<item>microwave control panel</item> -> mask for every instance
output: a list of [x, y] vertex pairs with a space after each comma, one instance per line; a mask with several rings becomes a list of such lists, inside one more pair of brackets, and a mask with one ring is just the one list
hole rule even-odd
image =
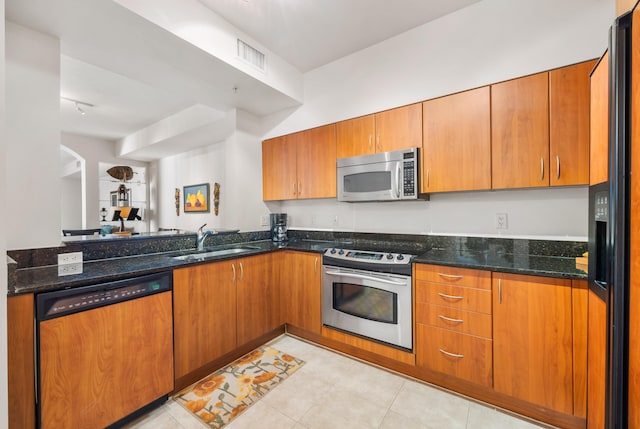
[[403, 160], [403, 196], [408, 197], [415, 196], [416, 194], [417, 173], [415, 156], [417, 152], [414, 151], [410, 152], [404, 153]]

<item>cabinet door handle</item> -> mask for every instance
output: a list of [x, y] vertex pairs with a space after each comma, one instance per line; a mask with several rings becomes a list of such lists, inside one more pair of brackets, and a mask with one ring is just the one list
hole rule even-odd
[[502, 290], [501, 279], [498, 279], [498, 299], [500, 305], [502, 302]]
[[439, 349], [439, 350], [441, 353], [451, 357], [460, 358], [464, 358], [464, 355], [460, 354], [451, 353], [446, 351], [442, 349]]
[[301, 195], [301, 184], [299, 181], [297, 186], [298, 196]]
[[292, 191], [293, 195], [296, 195], [296, 184], [295, 180], [292, 184]]
[[449, 322], [460, 323], [464, 322], [464, 320], [462, 319], [455, 319], [447, 317], [443, 315], [441, 315], [437, 316], [441, 319]]
[[318, 272], [317, 267], [318, 261], [318, 257], [315, 257], [314, 262], [314, 273], [317, 273]]
[[372, 146], [373, 140], [373, 135], [371, 134], [370, 133], [368, 141], [369, 145], [369, 151], [372, 152], [373, 152], [373, 144]]
[[560, 177], [560, 160], [558, 155], [556, 155], [556, 167], [557, 171], [556, 175], [556, 179], [559, 179]]
[[380, 141], [380, 133], [378, 133], [377, 136], [377, 140], [376, 147], [379, 152], [381, 150]]
[[235, 265], [233, 262], [232, 265], [231, 264], [233, 274], [232, 277], [232, 281], [235, 282], [236, 278], [236, 270]]
[[465, 277], [461, 275], [451, 275], [442, 273], [438, 273], [438, 275], [444, 278], [455, 279], [461, 279]]
[[442, 293], [438, 293], [438, 295], [444, 298], [449, 299], [460, 300], [464, 298], [464, 296], [457, 296], [449, 295]]
[[241, 262], [239, 263], [240, 269], [240, 281], [244, 280], [243, 279], [243, 273], [244, 275], [243, 268], [243, 263]]
[[429, 188], [430, 186], [430, 168], [428, 168], [426, 174], [426, 187]]
[[544, 158], [542, 157], [540, 158], [541, 174], [541, 181], [544, 180]]

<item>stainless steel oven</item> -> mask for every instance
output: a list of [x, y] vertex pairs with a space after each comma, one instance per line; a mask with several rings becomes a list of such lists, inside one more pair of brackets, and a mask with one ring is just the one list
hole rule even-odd
[[322, 303], [322, 316], [324, 325], [408, 350], [412, 350], [412, 314], [411, 261], [414, 255], [344, 249], [327, 249], [323, 256]]

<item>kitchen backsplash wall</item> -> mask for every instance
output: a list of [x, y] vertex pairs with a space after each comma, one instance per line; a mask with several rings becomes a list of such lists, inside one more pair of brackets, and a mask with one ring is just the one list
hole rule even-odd
[[[565, 188], [509, 190], [497, 191], [433, 194], [429, 201], [370, 203], [341, 203], [334, 199], [289, 201], [280, 203], [279, 209], [288, 214], [290, 227], [344, 231], [400, 233], [414, 234], [522, 237], [533, 237], [566, 240], [587, 240], [587, 215], [588, 191], [586, 186]], [[507, 213], [507, 229], [497, 229], [495, 221], [496, 213]]]

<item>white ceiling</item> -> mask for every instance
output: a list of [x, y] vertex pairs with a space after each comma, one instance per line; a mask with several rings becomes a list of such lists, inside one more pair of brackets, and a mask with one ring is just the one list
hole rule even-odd
[[[61, 42], [61, 96], [91, 104], [95, 107], [81, 106], [87, 115], [80, 115], [72, 102], [61, 100], [61, 126], [63, 131], [115, 140], [122, 138], [190, 106], [200, 104], [222, 111], [238, 108], [260, 116], [295, 106], [298, 102], [184, 41], [110, 0], [5, 0], [6, 20], [58, 37]], [[305, 72], [469, 5], [480, 0], [199, 0], [203, 4], [299, 70]], [[233, 92], [233, 86], [239, 86], [243, 91]]]
[[479, 1], [474, 0], [270, 0], [198, 0], [203, 4], [252, 37], [302, 72], [306, 72], [370, 46]]

